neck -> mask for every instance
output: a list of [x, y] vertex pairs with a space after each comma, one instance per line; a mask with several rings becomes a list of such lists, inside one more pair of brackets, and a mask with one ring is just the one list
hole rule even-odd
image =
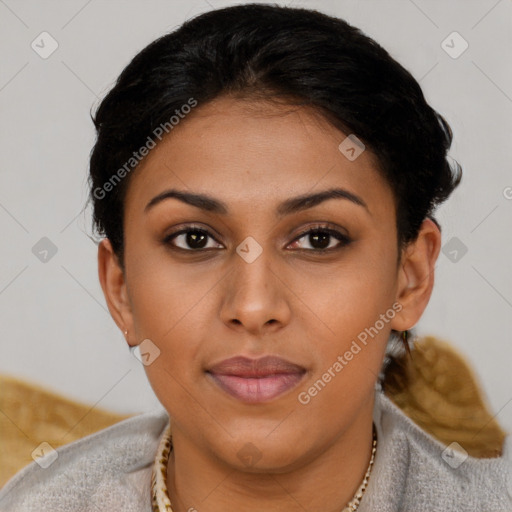
[[362, 481], [367, 470], [371, 455], [373, 435], [372, 430], [373, 397], [362, 407], [359, 414], [344, 432], [322, 451], [303, 455], [300, 462], [292, 469], [284, 471], [280, 469], [258, 472], [245, 470], [226, 464], [222, 460], [202, 451], [173, 424], [173, 449], [169, 457], [167, 476], [167, 487], [174, 512], [192, 512], [199, 511], [218, 512], [238, 509], [247, 512], [259, 512], [263, 509], [269, 512], [303, 512], [307, 510], [322, 510], [326, 512], [340, 512], [353, 497]]

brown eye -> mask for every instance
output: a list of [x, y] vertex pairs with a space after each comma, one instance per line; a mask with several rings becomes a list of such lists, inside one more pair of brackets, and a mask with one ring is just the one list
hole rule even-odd
[[[163, 243], [169, 244], [180, 249], [188, 251], [197, 251], [207, 249], [216, 248], [216, 246], [208, 246], [209, 239], [214, 240], [211, 234], [206, 230], [195, 228], [187, 228], [179, 231], [166, 237]], [[173, 241], [176, 240], [183, 245], [179, 245]]]
[[[351, 239], [344, 234], [334, 229], [320, 226], [303, 232], [291, 244], [292, 248], [312, 252], [320, 253], [333, 251], [342, 248], [350, 243]], [[175, 249], [191, 252], [199, 252], [212, 249], [223, 248], [222, 244], [218, 243], [210, 232], [202, 228], [190, 227], [178, 231], [167, 236], [164, 240], [164, 244], [170, 245]], [[306, 247], [298, 246], [299, 240], [305, 239]]]
[[[340, 232], [329, 228], [314, 228], [302, 233], [296, 238], [292, 244], [298, 244], [296, 243], [304, 238], [310, 247], [301, 247], [298, 249], [304, 249], [309, 251], [318, 252], [329, 251], [338, 249], [348, 245], [351, 241], [347, 236]], [[338, 242], [336, 245], [336, 239]]]

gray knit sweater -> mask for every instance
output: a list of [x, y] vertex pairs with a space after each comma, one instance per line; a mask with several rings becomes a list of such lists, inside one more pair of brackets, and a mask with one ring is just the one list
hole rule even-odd
[[[506, 439], [502, 457], [489, 459], [463, 458], [433, 438], [414, 423], [377, 388], [374, 415], [378, 438], [378, 448], [369, 484], [359, 507], [358, 512], [512, 512], [512, 443], [510, 435]], [[123, 421], [99, 432], [57, 449], [58, 457], [45, 469], [35, 462], [22, 469], [0, 491], [0, 511], [5, 512], [136, 512], [151, 512], [150, 487], [151, 469], [160, 438], [169, 419], [165, 410], [159, 409]]]

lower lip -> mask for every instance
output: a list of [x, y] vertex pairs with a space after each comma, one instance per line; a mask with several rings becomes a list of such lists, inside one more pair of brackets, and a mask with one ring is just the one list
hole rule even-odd
[[304, 377], [304, 373], [281, 374], [260, 378], [246, 378], [237, 376], [208, 373], [216, 383], [222, 389], [230, 395], [246, 403], [259, 403], [269, 401], [290, 390], [296, 386]]

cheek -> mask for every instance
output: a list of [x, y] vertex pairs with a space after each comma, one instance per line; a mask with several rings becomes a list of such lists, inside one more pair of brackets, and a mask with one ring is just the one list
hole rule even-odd
[[[308, 302], [309, 307], [315, 314], [308, 313], [303, 325], [309, 340], [315, 340], [314, 346], [318, 363], [314, 377], [333, 382], [330, 386], [331, 391], [346, 398], [350, 395], [358, 394], [358, 388], [372, 386], [375, 378], [379, 373], [391, 328], [391, 322], [396, 314], [395, 294], [396, 288], [396, 275], [395, 254], [391, 247], [385, 248], [384, 243], [376, 255], [366, 247], [359, 247], [328, 279], [324, 279], [315, 289], [313, 278], [307, 286], [316, 292], [309, 295]], [[334, 372], [337, 378], [331, 378]]]
[[135, 329], [137, 335], [141, 340], [145, 337], [163, 341], [170, 337], [172, 333], [193, 321], [197, 308], [215, 284], [218, 279], [215, 272], [207, 272], [206, 267], [202, 270], [196, 265], [173, 262], [164, 251], [148, 247], [146, 252], [142, 247], [140, 252], [132, 251], [131, 262], [127, 252], [127, 279]]
[[147, 251], [146, 256], [142, 257], [145, 251], [141, 250], [139, 254], [132, 251], [130, 261], [127, 251], [127, 276], [134, 326], [135, 335], [138, 341], [148, 339], [158, 347], [159, 355], [152, 364], [144, 367], [157, 396], [164, 403], [168, 398], [166, 393], [173, 397], [180, 393], [180, 383], [194, 382], [200, 372], [201, 344], [208, 341], [206, 337], [212, 327], [210, 321], [214, 306], [211, 302], [214, 290], [219, 278], [215, 272], [201, 271], [192, 265], [172, 263], [161, 251]]
[[[149, 339], [157, 346], [158, 356], [151, 364], [144, 367], [150, 384], [159, 400], [167, 410], [180, 417], [190, 412], [190, 399], [198, 393], [193, 385], [201, 375], [201, 341], [209, 330], [206, 324], [208, 306], [205, 296], [211, 287], [208, 282], [192, 285], [176, 274], [165, 276], [160, 272], [141, 275], [132, 289], [135, 297], [133, 305], [135, 331], [139, 340]], [[195, 405], [199, 397], [191, 401]]]
[[374, 249], [378, 244], [362, 240], [342, 257], [339, 264], [333, 265], [328, 272], [319, 268], [313, 272], [305, 268], [301, 271], [295, 272], [293, 286], [301, 300], [309, 311], [308, 317], [312, 323], [317, 318], [316, 326], [329, 338], [335, 337], [341, 340], [346, 340], [357, 335], [361, 330], [374, 324], [381, 314], [385, 313], [392, 305], [395, 297], [397, 276], [395, 254], [392, 249], [382, 243], [379, 250]]
[[204, 297], [208, 287], [193, 290], [189, 288], [185, 294], [182, 289], [170, 289], [161, 278], [157, 283], [145, 282], [137, 297], [136, 306], [134, 307], [135, 331], [139, 340], [150, 339], [159, 354], [154, 363], [145, 367], [151, 383], [160, 399], [165, 400], [165, 396], [160, 396], [163, 391], [175, 397], [180, 383], [185, 385], [196, 380], [200, 375], [201, 371], [203, 343], [207, 340], [206, 336], [209, 331], [207, 309], [211, 310]]
[[[315, 340], [314, 351], [310, 350], [315, 359], [314, 372], [302, 388], [298, 390], [298, 403], [303, 405], [306, 421], [316, 422], [313, 416], [324, 420], [335, 430], [353, 414], [372, 396], [375, 382], [380, 371], [391, 327], [390, 323], [395, 313], [389, 300], [372, 292], [372, 287], [367, 287], [358, 280], [354, 282], [352, 292], [348, 290], [351, 281], [347, 281], [347, 288], [343, 294], [334, 295], [325, 313], [327, 327], [317, 330], [326, 334], [314, 337], [315, 327], [309, 330], [308, 339]], [[369, 294], [359, 294], [366, 290]], [[318, 326], [320, 322], [313, 322]], [[332, 406], [339, 403], [339, 407]]]

